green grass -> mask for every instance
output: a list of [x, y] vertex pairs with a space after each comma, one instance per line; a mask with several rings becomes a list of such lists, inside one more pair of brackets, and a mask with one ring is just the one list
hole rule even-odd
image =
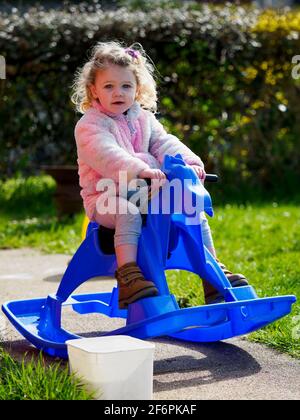
[[5, 249], [27, 247], [37, 248], [46, 253], [67, 253], [74, 254], [81, 241], [81, 226], [84, 216], [82, 213], [70, 218], [59, 219], [55, 216], [46, 215], [42, 216], [27, 217], [23, 219], [18, 216], [16, 216], [11, 219], [6, 215], [0, 214], [0, 249]]
[[26, 180], [20, 178], [12, 179], [4, 183], [0, 183], [0, 249], [28, 247], [38, 248], [44, 252], [49, 253], [74, 253], [78, 247], [81, 241], [81, 226], [84, 216], [83, 212], [72, 217], [57, 218], [56, 212], [53, 200], [53, 193], [55, 189], [55, 181], [49, 176], [43, 176], [39, 177], [31, 177]]
[[92, 394], [86, 392], [82, 383], [74, 375], [70, 375], [67, 366], [62, 366], [58, 363], [46, 366], [41, 354], [38, 358], [27, 360], [25, 358], [20, 362], [15, 361], [9, 354], [4, 352], [0, 348], [0, 400], [88, 400], [92, 398]]
[[[210, 221], [218, 256], [232, 271], [244, 273], [261, 297], [288, 294], [295, 294], [300, 300], [300, 207], [296, 204], [280, 204], [272, 203], [255, 203], [246, 205], [230, 204], [215, 207], [215, 216]], [[0, 184], [0, 249], [27, 247], [37, 248], [48, 253], [74, 253], [81, 242], [81, 225], [85, 214], [81, 213], [71, 218], [58, 219], [52, 199], [55, 183], [50, 177], [43, 176], [38, 178], [32, 177], [26, 180], [19, 179]], [[69, 387], [66, 371], [53, 367], [48, 370], [41, 361], [36, 368], [35, 363], [16, 363], [6, 353], [1, 353], [0, 398], [20, 399], [25, 398], [60, 399], [84, 398], [84, 394]], [[269, 326], [247, 336], [249, 340], [265, 344], [300, 359], [300, 305], [297, 301], [291, 314]], [[170, 288], [183, 306], [198, 305], [204, 302], [199, 279], [196, 275], [183, 271], [172, 270], [167, 272]]]

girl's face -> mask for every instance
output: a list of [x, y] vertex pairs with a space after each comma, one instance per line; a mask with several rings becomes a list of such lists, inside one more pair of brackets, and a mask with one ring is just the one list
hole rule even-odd
[[115, 114], [121, 114], [128, 110], [131, 107], [135, 100], [137, 92], [137, 83], [133, 71], [128, 68], [115, 65], [111, 65], [106, 69], [97, 72], [94, 84], [89, 86], [94, 99], [98, 99], [99, 101], [106, 111]]

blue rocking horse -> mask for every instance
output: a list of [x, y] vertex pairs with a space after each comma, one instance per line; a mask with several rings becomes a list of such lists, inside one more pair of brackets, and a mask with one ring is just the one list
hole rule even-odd
[[[86, 237], [74, 255], [66, 270], [56, 293], [43, 298], [5, 302], [2, 307], [4, 313], [19, 332], [35, 346], [50, 355], [67, 358], [67, 340], [81, 337], [62, 328], [61, 323], [62, 308], [69, 304], [78, 314], [99, 313], [109, 317], [126, 318], [126, 326], [102, 334], [106, 335], [129, 335], [137, 338], [144, 339], [167, 335], [180, 340], [196, 342], [208, 342], [217, 341], [252, 332], [290, 313], [292, 305], [296, 300], [294, 295], [258, 298], [252, 286], [233, 288], [217, 262], [202, 242], [201, 225], [195, 222], [203, 210], [211, 217], [213, 213], [210, 195], [199, 180], [192, 168], [186, 165], [181, 156], [165, 156], [162, 171], [166, 174], [168, 181], [151, 200], [148, 205], [159, 210], [155, 213], [148, 211], [139, 241], [137, 262], [145, 277], [152, 280], [159, 291], [159, 295], [141, 299], [129, 305], [127, 309], [118, 309], [118, 288], [114, 287], [111, 293], [101, 293], [72, 295], [76, 288], [93, 277], [102, 276], [113, 276], [117, 267], [113, 244], [113, 232], [93, 222], [89, 224]], [[225, 302], [186, 308], [180, 308], [174, 295], [170, 294], [164, 270], [179, 269], [192, 272], [208, 282], [222, 294]], [[181, 203], [175, 202], [168, 186], [173, 180], [180, 181], [182, 188]], [[185, 209], [186, 199], [196, 202], [194, 215]], [[166, 203], [170, 211], [163, 211]]]

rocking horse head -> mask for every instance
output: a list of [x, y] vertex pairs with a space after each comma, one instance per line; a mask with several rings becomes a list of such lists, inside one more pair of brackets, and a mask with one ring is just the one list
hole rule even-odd
[[210, 195], [201, 182], [193, 169], [185, 163], [181, 155], [177, 154], [174, 158], [174, 156], [166, 155], [163, 162], [162, 171], [167, 175], [167, 181], [163, 187], [162, 192], [162, 205], [167, 202], [169, 202], [170, 213], [183, 213], [189, 218], [197, 218], [200, 213], [204, 211], [210, 216], [213, 216], [212, 202]]

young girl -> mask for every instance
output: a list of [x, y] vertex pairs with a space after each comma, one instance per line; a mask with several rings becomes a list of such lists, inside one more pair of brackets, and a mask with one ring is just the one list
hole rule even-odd
[[[156, 295], [158, 292], [153, 282], [145, 278], [136, 263], [137, 255], [137, 247], [142, 225], [141, 211], [118, 190], [114, 198], [116, 211], [112, 214], [97, 211], [96, 203], [101, 193], [95, 187], [100, 179], [108, 178], [113, 180], [118, 188], [119, 172], [126, 171], [128, 179], [146, 178], [164, 180], [166, 176], [160, 169], [165, 155], [181, 154], [186, 164], [191, 165], [201, 180], [205, 178], [204, 165], [200, 158], [174, 136], [167, 133], [154, 114], [157, 108], [157, 99], [156, 84], [153, 76], [154, 68], [147, 59], [144, 51], [140, 44], [125, 48], [117, 42], [100, 42], [94, 47], [90, 58], [76, 75], [72, 100], [78, 111], [84, 114], [75, 127], [75, 136], [77, 147], [81, 193], [88, 218], [106, 227], [115, 229], [114, 244], [118, 268], [115, 274], [118, 282], [119, 290], [119, 308], [125, 308], [137, 299]], [[216, 253], [207, 219], [204, 218], [201, 225], [204, 244], [216, 258]], [[220, 265], [234, 288], [248, 284], [244, 276], [239, 274], [235, 275], [228, 271], [224, 265]], [[205, 299], [207, 304], [221, 300], [220, 295], [209, 283], [204, 282]]]

